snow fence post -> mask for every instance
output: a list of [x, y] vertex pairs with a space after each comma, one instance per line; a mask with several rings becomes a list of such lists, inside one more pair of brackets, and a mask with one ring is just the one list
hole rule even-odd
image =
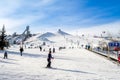
[[117, 60], [118, 66], [120, 63], [120, 51], [119, 53], [120, 50], [118, 50], [117, 53]]
[[108, 51], [107, 52], [108, 56], [107, 56], [109, 60], [110, 58], [110, 54], [109, 50], [110, 52], [109, 46], [109, 44], [107, 48], [109, 49], [107, 49]]

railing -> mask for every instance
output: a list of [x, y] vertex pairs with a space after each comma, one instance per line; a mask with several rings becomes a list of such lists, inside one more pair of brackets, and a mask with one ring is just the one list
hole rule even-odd
[[114, 51], [108, 51], [110, 52], [107, 51], [99, 50], [95, 48], [88, 51], [91, 51], [98, 54], [110, 59], [117, 62], [118, 61], [117, 57], [118, 59], [118, 52]]

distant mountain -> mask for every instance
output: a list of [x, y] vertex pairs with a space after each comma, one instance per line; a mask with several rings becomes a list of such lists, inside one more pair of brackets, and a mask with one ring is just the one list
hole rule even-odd
[[50, 32], [47, 32], [37, 37], [38, 38], [40, 39], [38, 40], [49, 42], [53, 43], [53, 41], [51, 41], [47, 38], [57, 36], [55, 34]]
[[55, 42], [51, 41], [44, 37], [42, 37], [38, 39], [42, 41], [49, 42], [53, 43]]
[[41, 38], [45, 37], [43, 38], [50, 37], [56, 36], [54, 33], [48, 32], [46, 33], [45, 33], [39, 36], [38, 38], [39, 38], [43, 37]]
[[71, 35], [65, 32], [60, 29], [57, 31], [58, 34], [63, 35]]

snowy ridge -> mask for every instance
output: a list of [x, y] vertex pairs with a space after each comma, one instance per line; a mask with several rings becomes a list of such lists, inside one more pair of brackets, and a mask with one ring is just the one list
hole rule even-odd
[[64, 36], [67, 35], [71, 35], [65, 32], [60, 29], [56, 32], [59, 34]]
[[38, 38], [40, 38], [43, 37], [41, 38], [46, 37], [51, 37], [56, 36], [54, 33], [48, 32], [46, 33], [45, 33], [39, 36]]
[[43, 42], [47, 43], [47, 45], [55, 46], [55, 45], [59, 47], [59, 46], [63, 46], [67, 45], [66, 42], [66, 38], [71, 37], [73, 36], [71, 35], [70, 35], [67, 33], [60, 30], [56, 33], [48, 32], [47, 32], [43, 34], [38, 34], [35, 36], [30, 37], [32, 38], [27, 39], [27, 41], [25, 41], [25, 44], [28, 46], [32, 45], [32, 46], [36, 47], [43, 44]]

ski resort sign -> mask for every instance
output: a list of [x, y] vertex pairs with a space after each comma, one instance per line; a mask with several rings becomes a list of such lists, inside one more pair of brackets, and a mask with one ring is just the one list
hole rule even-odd
[[120, 47], [120, 42], [109, 42], [108, 45], [110, 47]]
[[120, 51], [120, 42], [109, 42], [108, 44], [109, 50]]

